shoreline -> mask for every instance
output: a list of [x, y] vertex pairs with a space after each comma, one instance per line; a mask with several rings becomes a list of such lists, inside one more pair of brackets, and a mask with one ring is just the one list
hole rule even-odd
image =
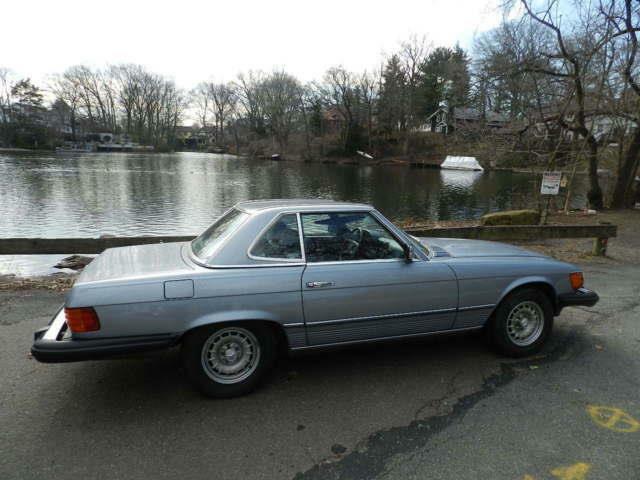
[[[45, 153], [58, 155], [63, 159], [65, 155], [106, 154], [148, 154], [153, 155], [179, 153], [192, 153], [233, 156], [243, 160], [273, 162], [302, 163], [314, 163], [328, 165], [346, 165], [363, 167], [368, 166], [394, 166], [414, 168], [436, 169], [441, 170], [440, 165], [443, 160], [439, 157], [409, 158], [394, 156], [375, 158], [371, 160], [353, 156], [320, 157], [311, 159], [304, 159], [297, 156], [285, 156], [279, 159], [261, 158], [247, 154], [222, 153], [192, 150], [159, 151], [103, 152], [65, 152], [59, 153], [51, 149], [31, 149], [8, 147], [0, 147], [0, 154], [28, 154]], [[530, 174], [540, 174], [547, 170], [538, 167], [534, 168], [515, 167], [485, 166], [483, 172], [504, 172]], [[585, 175], [589, 173], [585, 169], [573, 171], [569, 168], [557, 168], [554, 170], [566, 174]], [[454, 170], [458, 172], [467, 170]]]

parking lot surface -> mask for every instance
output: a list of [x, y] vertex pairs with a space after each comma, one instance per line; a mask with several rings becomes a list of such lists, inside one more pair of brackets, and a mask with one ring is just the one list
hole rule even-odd
[[489, 351], [478, 334], [372, 346], [298, 356], [281, 360], [265, 386], [251, 395], [233, 400], [210, 400], [196, 393], [185, 380], [176, 351], [118, 360], [50, 365], [39, 364], [28, 356], [32, 331], [45, 324], [63, 300], [63, 294], [38, 289], [0, 292], [0, 475], [1, 479], [80, 478], [195, 478], [402, 479], [631, 479], [640, 477], [640, 268], [635, 264], [585, 265], [586, 284], [600, 293], [602, 301], [593, 308], [567, 309], [556, 320], [553, 338], [541, 355], [522, 361], [507, 360]]

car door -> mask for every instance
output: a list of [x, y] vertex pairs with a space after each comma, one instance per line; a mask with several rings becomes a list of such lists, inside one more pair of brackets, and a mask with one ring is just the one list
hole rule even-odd
[[426, 333], [450, 328], [454, 322], [458, 296], [457, 282], [451, 269], [444, 264], [417, 258], [410, 262], [406, 261], [402, 242], [368, 211], [349, 212], [301, 213], [301, 220], [307, 265], [302, 276], [302, 297], [307, 338], [310, 345], [322, 345]]

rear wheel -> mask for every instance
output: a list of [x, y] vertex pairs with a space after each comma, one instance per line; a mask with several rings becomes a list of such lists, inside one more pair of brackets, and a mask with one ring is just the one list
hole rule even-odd
[[538, 352], [543, 346], [551, 332], [553, 324], [553, 310], [551, 302], [546, 294], [536, 288], [524, 288], [514, 292], [506, 297], [497, 308], [488, 327], [489, 338], [494, 346], [503, 354], [514, 357], [524, 357]]
[[264, 325], [244, 323], [236, 324], [214, 325], [200, 328], [188, 334], [182, 344], [183, 363], [189, 380], [203, 393], [211, 397], [228, 398], [248, 393], [258, 386], [264, 375], [273, 365], [275, 358], [275, 338], [272, 330]]

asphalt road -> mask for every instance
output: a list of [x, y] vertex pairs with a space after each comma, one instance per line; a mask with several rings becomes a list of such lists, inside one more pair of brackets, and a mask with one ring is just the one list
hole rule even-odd
[[54, 365], [39, 364], [27, 356], [33, 330], [46, 323], [62, 300], [61, 294], [38, 290], [0, 293], [0, 479], [182, 478], [413, 479], [511, 479], [525, 480], [640, 479], [640, 267], [616, 262], [584, 267], [588, 285], [601, 293], [602, 301], [592, 309], [566, 309], [557, 320], [552, 341], [540, 356], [524, 361], [510, 361], [491, 353], [477, 335], [353, 349], [283, 359], [264, 388], [249, 396], [232, 400], [207, 400], [191, 389], [180, 369], [176, 351], [120, 360]]

